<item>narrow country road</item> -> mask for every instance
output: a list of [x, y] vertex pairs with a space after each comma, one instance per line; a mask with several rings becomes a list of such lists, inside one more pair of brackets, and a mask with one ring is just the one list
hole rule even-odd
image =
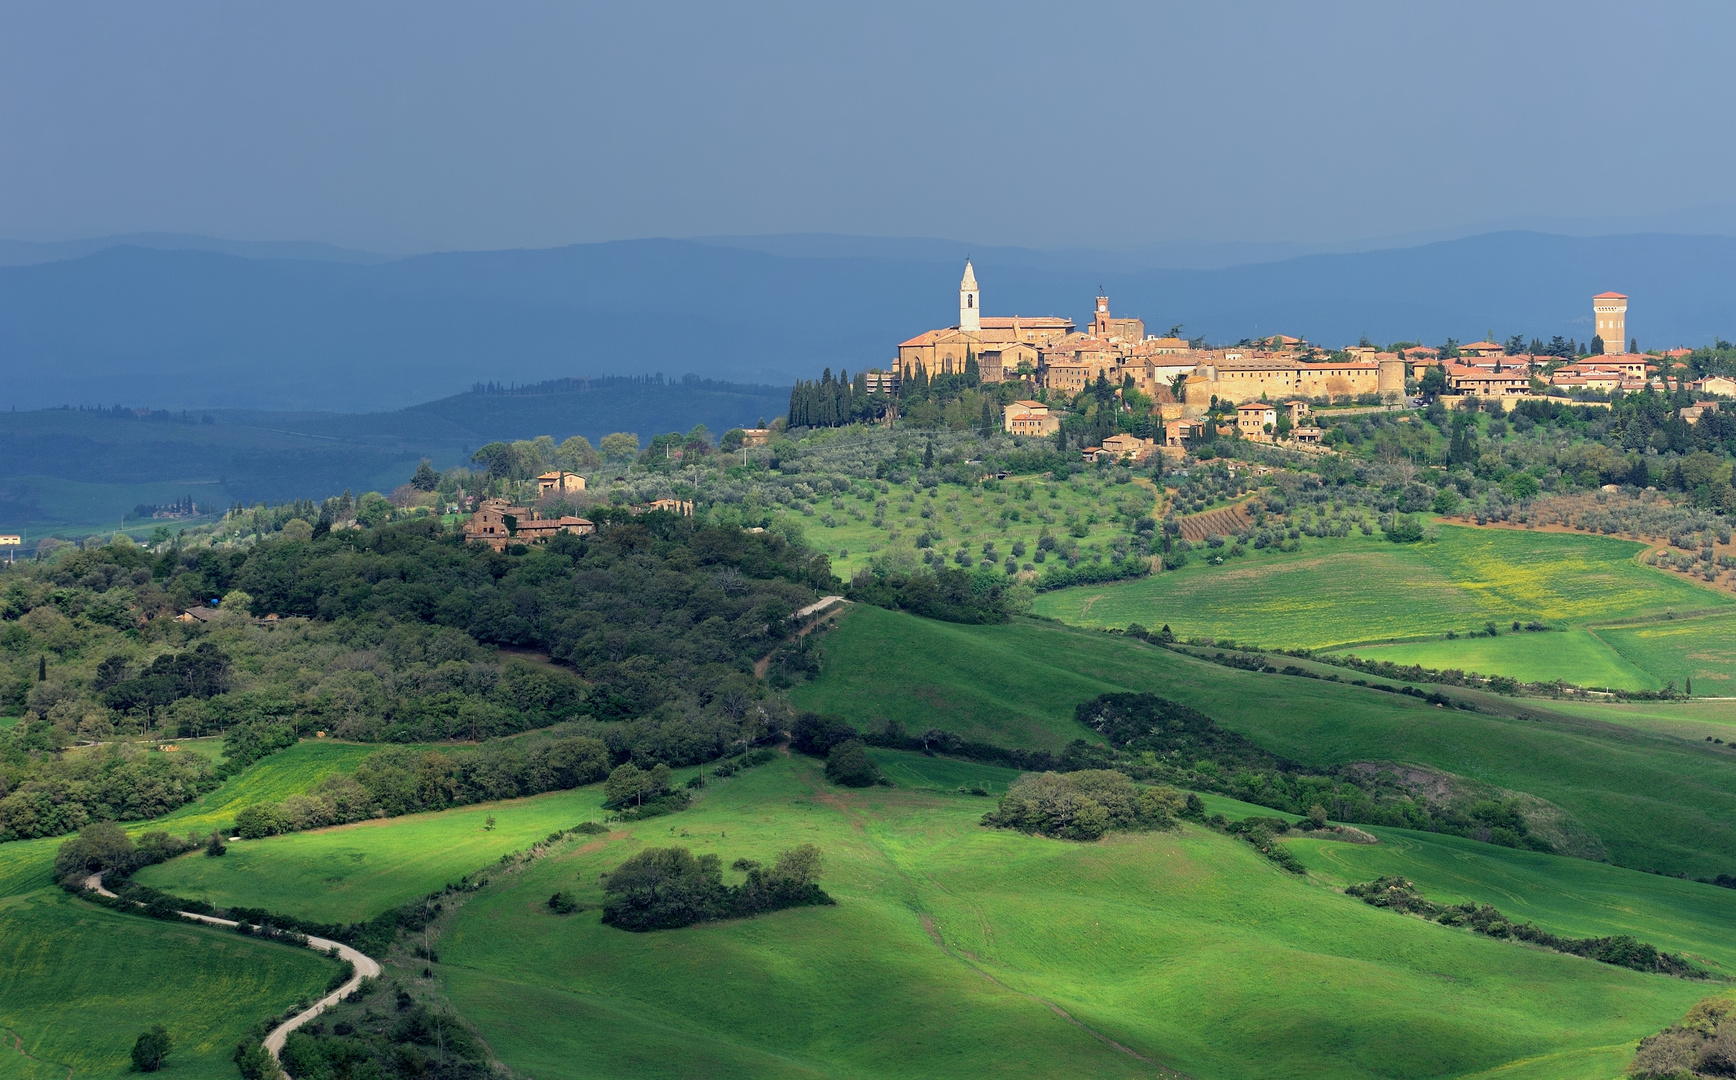
[[[337, 950], [338, 957], [354, 965], [354, 975], [336, 990], [322, 998], [307, 1009], [273, 1029], [264, 1040], [264, 1046], [274, 1059], [278, 1058], [288, 1034], [311, 1021], [357, 987], [363, 978], [378, 977], [382, 969], [375, 960], [344, 944], [317, 937], [307, 937], [308, 947], [323, 951]], [[235, 921], [183, 911], [178, 913], [184, 918], [212, 925], [233, 928], [239, 924]], [[100, 871], [85, 880], [86, 888], [106, 897], [118, 898], [116, 894], [105, 888]]]

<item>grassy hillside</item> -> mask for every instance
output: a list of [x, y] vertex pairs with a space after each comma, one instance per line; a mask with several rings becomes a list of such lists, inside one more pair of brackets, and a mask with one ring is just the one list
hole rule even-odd
[[1624, 866], [1708, 876], [1736, 871], [1736, 775], [1731, 751], [1658, 730], [1537, 707], [1528, 711], [1542, 720], [1440, 710], [1420, 701], [1339, 683], [1238, 671], [1191, 659], [1126, 638], [1025, 620], [1001, 626], [967, 627], [857, 605], [825, 639], [827, 662], [819, 678], [792, 691], [795, 704], [870, 726], [885, 718], [1015, 745], [1052, 746], [1088, 734], [1071, 719], [1076, 703], [1111, 690], [1148, 690], [1194, 706], [1273, 751], [1317, 767], [1360, 761], [1394, 761], [1421, 765], [1542, 798], [1601, 839], [1613, 860]]
[[304, 740], [231, 778], [219, 788], [148, 824], [150, 828], [162, 828], [176, 834], [229, 827], [239, 811], [250, 805], [280, 802], [288, 796], [307, 792], [328, 775], [339, 772], [353, 772], [367, 756], [380, 748], [372, 745]]
[[1682, 689], [1691, 678], [1695, 695], [1736, 696], [1736, 616], [1718, 616], [1699, 619], [1661, 621], [1640, 625], [1599, 629], [1596, 635], [1626, 662], [1658, 678], [1670, 681]]
[[1608, 865], [1492, 846], [1461, 838], [1374, 827], [1368, 830], [1382, 839], [1379, 845], [1354, 845], [1306, 838], [1285, 842], [1313, 873], [1340, 885], [1369, 881], [1381, 876], [1398, 875], [1411, 879], [1427, 897], [1439, 903], [1490, 902], [1511, 916], [1531, 920], [1562, 935], [1584, 937], [1628, 933], [1666, 950], [1688, 955], [1725, 974], [1736, 975], [1736, 944], [1723, 929], [1736, 921], [1736, 890], [1623, 869]]
[[[1079, 625], [1120, 627], [1136, 621], [1152, 628], [1168, 623], [1178, 636], [1229, 638], [1274, 647], [1323, 647], [1478, 630], [1491, 619], [1504, 627], [1514, 620], [1569, 626], [1736, 605], [1736, 599], [1634, 561], [1645, 545], [1598, 536], [1441, 526], [1439, 541], [1414, 545], [1387, 544], [1380, 536], [1311, 540], [1297, 554], [1257, 553], [1216, 566], [1196, 563], [1177, 571], [1128, 582], [1061, 590], [1039, 597], [1036, 611]], [[1541, 635], [1527, 635], [1519, 640], [1546, 649], [1556, 646]]]
[[[605, 840], [573, 845], [471, 900], [440, 947], [446, 992], [510, 1066], [533, 1075], [557, 1075], [578, 1059], [594, 1077], [714, 1076], [1161, 1075], [1160, 1065], [1208, 1077], [1455, 1076], [1541, 1058], [1555, 1065], [1537, 1075], [1584, 1075], [1570, 1067], [1590, 1058], [1619, 1069], [1613, 1055], [1705, 993], [1705, 987], [1531, 950], [1392, 915], [1281, 873], [1240, 842], [1196, 828], [1079, 845], [981, 829], [982, 799], [903, 790], [842, 791], [825, 785], [815, 764], [797, 758], [756, 771], [675, 819], [625, 826]], [[674, 841], [724, 858], [768, 858], [793, 843], [816, 842], [827, 854], [822, 883], [839, 905], [641, 936], [600, 926], [596, 910], [559, 918], [542, 903], [557, 888], [597, 902], [597, 875], [641, 847]]]
[[504, 802], [479, 804], [441, 813], [413, 815], [230, 844], [227, 856], [215, 859], [198, 854], [140, 870], [134, 880], [181, 895], [228, 905], [254, 906], [326, 921], [356, 921], [438, 889], [510, 851], [524, 848], [547, 833], [601, 817], [601, 789], [593, 787]]
[[248, 1027], [262, 1018], [320, 994], [337, 964], [304, 949], [262, 942], [219, 929], [167, 923], [111, 912], [48, 887], [0, 901], [0, 1027], [18, 1035], [24, 1052], [41, 1061], [37, 1065], [13, 1051], [9, 1037], [0, 1076], [61, 1080], [65, 1077], [117, 1077], [129, 1073], [131, 1047], [138, 1034], [153, 1023], [163, 1023], [174, 1044], [164, 1075], [189, 1080], [232, 1080], [236, 1074], [230, 1056]]
[[[1630, 661], [1609, 644], [1608, 630], [1575, 629], [1557, 633], [1506, 633], [1497, 637], [1441, 639], [1356, 646], [1352, 651], [1364, 659], [1509, 676], [1527, 682], [1551, 682], [1559, 679], [1580, 686], [1644, 690], [1661, 689], [1667, 680], [1660, 668]], [[1679, 675], [1672, 678], [1679, 689], [1683, 683]]]

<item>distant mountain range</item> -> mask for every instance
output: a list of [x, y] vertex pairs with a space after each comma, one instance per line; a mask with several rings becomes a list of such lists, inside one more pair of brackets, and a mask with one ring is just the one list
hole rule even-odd
[[[1141, 316], [1154, 333], [1180, 323], [1186, 334], [1221, 342], [1284, 331], [1331, 347], [1369, 338], [1474, 339], [1486, 334], [1591, 337], [1590, 296], [1610, 288], [1632, 296], [1628, 325], [1643, 347], [1709, 343], [1716, 334], [1736, 337], [1736, 238], [1659, 234], [1582, 237], [1508, 231], [1391, 250], [1315, 254], [1206, 269], [1168, 269], [1154, 263], [1187, 255], [1175, 248], [1110, 253], [982, 247], [942, 240], [812, 236], [631, 241], [539, 250], [449, 253], [392, 258], [309, 244], [274, 245], [158, 236], [59, 245], [0, 245], [0, 298], [0, 408], [126, 402], [160, 408], [238, 408], [338, 412], [386, 411], [460, 392], [475, 381], [530, 382], [570, 376], [664, 373], [780, 385], [821, 371], [885, 365], [899, 340], [956, 320], [956, 284], [965, 255], [974, 256], [986, 313], [1069, 315], [1082, 322], [1101, 286], [1117, 314]], [[1193, 252], [1197, 261], [1257, 259], [1282, 251], [1255, 247]]]
[[648, 442], [651, 435], [706, 425], [714, 435], [785, 413], [789, 390], [783, 387], [620, 377], [466, 393], [387, 413], [344, 413], [222, 409], [137, 416], [133, 410], [63, 409], [0, 411], [0, 532], [73, 533], [116, 527], [132, 508], [190, 497], [202, 508], [221, 510], [232, 503], [321, 498], [349, 489], [387, 491], [407, 481], [424, 456], [442, 468], [465, 463], [472, 452], [489, 441], [584, 435], [595, 444], [606, 432], [632, 431]]

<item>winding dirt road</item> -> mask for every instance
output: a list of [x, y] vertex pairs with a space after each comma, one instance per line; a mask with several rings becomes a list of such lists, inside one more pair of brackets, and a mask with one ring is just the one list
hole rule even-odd
[[[373, 959], [344, 944], [317, 937], [307, 937], [308, 947], [327, 952], [336, 949], [338, 957], [354, 965], [354, 975], [336, 990], [322, 998], [307, 1009], [276, 1027], [265, 1037], [264, 1046], [276, 1060], [289, 1033], [311, 1021], [356, 988], [364, 978], [379, 977], [381, 966]], [[211, 925], [233, 928], [239, 924], [235, 921], [183, 911], [178, 913], [184, 918]], [[86, 878], [85, 887], [105, 897], [119, 898], [103, 885], [101, 872]]]

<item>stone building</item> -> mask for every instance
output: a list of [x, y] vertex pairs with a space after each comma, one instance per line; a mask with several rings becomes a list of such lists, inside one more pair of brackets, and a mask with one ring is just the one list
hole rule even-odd
[[1060, 419], [1043, 403], [1030, 400], [1019, 400], [1003, 409], [1003, 427], [1006, 432], [1016, 435], [1041, 437], [1052, 434], [1060, 428]]
[[[959, 322], [953, 326], [931, 330], [898, 344], [897, 370], [905, 378], [913, 376], [918, 365], [931, 375], [963, 374], [969, 359], [975, 358], [984, 381], [999, 381], [1016, 372], [1020, 361], [1035, 362], [1035, 351], [1074, 332], [1076, 326], [1071, 319], [1050, 316], [1034, 317], [989, 317], [982, 314], [981, 295], [972, 264], [968, 260], [959, 288]], [[982, 374], [984, 356], [997, 352], [998, 370], [994, 379]], [[1029, 346], [1031, 353], [1020, 350], [1006, 351], [1012, 346]]]
[[488, 499], [481, 504], [464, 527], [465, 540], [487, 544], [497, 551], [503, 550], [510, 544], [527, 544], [543, 542], [561, 532], [583, 535], [595, 532], [595, 524], [589, 520], [569, 515], [556, 518], [541, 518], [534, 509], [511, 505], [506, 499]]
[[542, 474], [537, 477], [538, 491], [540, 496], [573, 492], [582, 492], [586, 490], [586, 479], [582, 475], [564, 471], [555, 471]]

